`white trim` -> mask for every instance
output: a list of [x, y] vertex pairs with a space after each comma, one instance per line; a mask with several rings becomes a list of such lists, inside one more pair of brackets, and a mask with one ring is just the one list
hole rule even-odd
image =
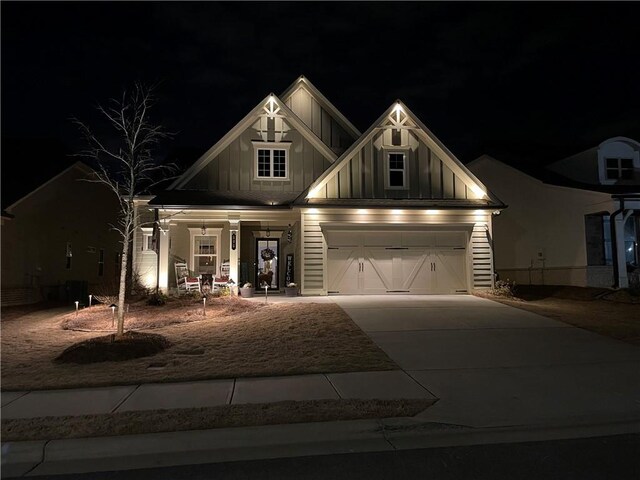
[[487, 198], [497, 203], [503, 203], [489, 191], [483, 183], [456, 158], [440, 141], [399, 99], [391, 105], [369, 128], [366, 132], [343, 153], [334, 164], [327, 169], [297, 198], [295, 202], [304, 201], [305, 198], [313, 198], [315, 193], [319, 192], [342, 166], [352, 158], [374, 134], [387, 128], [383, 126], [390, 114], [400, 107], [404, 112], [417, 126], [411, 129], [428, 147], [435, 152], [439, 159], [443, 162], [470, 188], [474, 191], [474, 187], [482, 191], [482, 197]]
[[153, 234], [153, 228], [151, 227], [139, 227], [142, 232], [142, 247], [141, 251], [144, 252], [154, 252], [154, 250], [150, 248], [148, 248], [148, 239], [152, 238]]
[[335, 120], [340, 124], [356, 139], [361, 136], [361, 132], [320, 92], [307, 78], [302, 75], [293, 82], [281, 96], [282, 100], [286, 103], [287, 99], [292, 96], [301, 88], [307, 89], [307, 91], [321, 106], [335, 115]]
[[[266, 142], [252, 141], [254, 149], [254, 180], [281, 181], [289, 181], [289, 153], [291, 142]], [[270, 176], [259, 176], [258, 163], [258, 156], [259, 150], [270, 150]], [[274, 156], [273, 154], [274, 150], [284, 150], [285, 154], [285, 177], [277, 177], [273, 176], [274, 170]]]
[[337, 159], [337, 155], [315, 135], [307, 125], [301, 120], [274, 94], [271, 94], [266, 97], [216, 143], [208, 150], [188, 169], [168, 187], [168, 190], [184, 187], [189, 181], [214, 159], [240, 135], [244, 130], [248, 128], [259, 118], [264, 114], [264, 106], [268, 103], [273, 103], [280, 108], [280, 115], [286, 120], [290, 121], [295, 129], [319, 151], [330, 163], [334, 163]]
[[216, 269], [215, 276], [220, 276], [220, 269], [221, 265], [220, 258], [221, 252], [220, 254], [221, 233], [224, 228], [218, 227], [214, 228], [210, 227], [206, 227], [206, 231], [205, 235], [202, 235], [202, 227], [188, 227], [190, 235], [189, 269], [198, 274], [195, 270], [195, 237], [200, 236], [215, 236], [216, 254], [215, 252], [216, 262]]

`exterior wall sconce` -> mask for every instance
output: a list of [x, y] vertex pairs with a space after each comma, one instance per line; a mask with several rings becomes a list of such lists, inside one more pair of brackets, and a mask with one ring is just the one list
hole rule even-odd
[[289, 224], [288, 227], [287, 235], [287, 239], [288, 243], [292, 243], [293, 238], [293, 234], [291, 226], [291, 224]]
[[201, 230], [202, 235], [205, 236], [207, 232], [207, 229], [205, 225], [204, 221], [203, 219], [203, 224]]

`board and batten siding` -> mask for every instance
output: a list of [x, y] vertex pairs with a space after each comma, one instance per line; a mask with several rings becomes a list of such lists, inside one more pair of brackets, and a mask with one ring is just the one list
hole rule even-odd
[[302, 293], [306, 295], [327, 295], [326, 277], [327, 243], [322, 231], [322, 224], [352, 225], [356, 228], [375, 230], [376, 226], [396, 225], [400, 227], [407, 226], [427, 229], [431, 226], [441, 228], [445, 226], [455, 230], [468, 230], [472, 226], [469, 242], [467, 246], [467, 267], [469, 288], [479, 290], [492, 288], [493, 284], [493, 255], [490, 235], [491, 227], [491, 213], [471, 211], [442, 211], [430, 215], [423, 210], [405, 210], [400, 213], [390, 210], [377, 210], [371, 209], [366, 213], [359, 213], [353, 210], [323, 209], [304, 209], [300, 212], [302, 240], [301, 244], [302, 270]]
[[253, 142], [262, 142], [260, 135], [255, 125], [245, 130], [223, 150], [182, 188], [188, 190], [203, 190], [227, 192], [273, 192], [286, 195], [291, 192], [290, 199], [294, 199], [304, 190], [325, 170], [330, 166], [330, 162], [302, 135], [296, 130], [286, 125], [286, 120], [282, 120], [285, 132], [282, 141], [290, 144], [288, 156], [288, 179], [282, 180], [256, 179], [255, 165], [256, 159], [255, 149]]
[[[314, 197], [334, 199], [345, 198], [353, 199], [363, 198], [388, 199], [456, 199], [465, 200], [473, 197], [467, 185], [424, 142], [408, 130], [401, 130], [401, 145], [395, 146], [391, 144], [391, 128], [377, 133], [359, 149], [352, 154], [319, 192], [314, 193]], [[406, 154], [405, 176], [406, 174], [407, 189], [386, 189], [386, 157], [388, 152], [401, 152]]]
[[304, 88], [299, 88], [290, 96], [285, 100], [285, 104], [312, 130], [312, 132], [328, 146], [338, 155], [342, 154], [356, 139], [350, 135], [330, 113]]

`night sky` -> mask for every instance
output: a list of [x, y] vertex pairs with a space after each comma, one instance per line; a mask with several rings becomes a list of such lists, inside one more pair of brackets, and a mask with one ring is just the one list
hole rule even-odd
[[358, 3], [66, 3], [2, 2], [2, 203], [4, 207], [77, 159], [67, 157], [81, 147], [79, 133], [69, 120], [73, 116], [96, 126], [95, 105], [117, 95], [136, 81], [159, 84], [154, 118], [176, 134], [158, 153], [186, 165], [208, 149], [269, 92], [279, 94], [303, 73], [363, 132], [398, 97], [465, 163], [484, 153], [528, 170], [590, 147], [611, 136], [624, 135], [640, 140], [640, 39], [638, 3]]

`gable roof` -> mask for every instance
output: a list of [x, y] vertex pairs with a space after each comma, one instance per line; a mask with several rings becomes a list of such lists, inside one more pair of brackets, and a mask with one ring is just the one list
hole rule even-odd
[[292, 83], [280, 96], [285, 103], [288, 99], [293, 96], [298, 89], [303, 88], [307, 90], [323, 108], [327, 110], [340, 125], [355, 139], [359, 138], [361, 136], [361, 132], [334, 106], [308, 79], [303, 75], [302, 75]]
[[33, 190], [17, 200], [12, 204], [2, 211], [4, 213], [8, 213], [22, 202], [35, 194], [47, 186], [53, 183], [73, 170], [77, 170], [86, 175], [90, 175], [96, 172], [94, 170], [82, 161], [77, 161], [71, 165]]
[[[478, 195], [485, 205], [498, 208], [504, 207], [503, 203], [487, 189], [485, 185], [456, 158], [453, 154], [417, 117], [403, 102], [397, 99], [369, 128], [354, 144], [342, 154], [338, 160], [319, 177], [296, 199], [295, 204], [303, 204], [331, 180], [345, 164], [350, 161], [353, 155], [380, 130], [387, 128], [385, 124], [393, 113], [402, 112], [405, 117], [404, 123], [409, 119], [415, 126], [412, 130], [422, 141], [435, 151], [438, 157], [458, 176], [471, 186], [472, 190]], [[414, 203], [419, 199], [412, 199]]]
[[274, 94], [272, 93], [268, 95], [253, 109], [231, 129], [215, 144], [208, 150], [190, 167], [177, 179], [167, 188], [170, 190], [183, 187], [188, 182], [207, 165], [213, 160], [245, 130], [250, 127], [252, 123], [259, 119], [264, 110], [266, 105], [275, 106], [292, 125], [307, 140], [331, 163], [335, 162], [337, 158], [336, 154], [315, 135], [303, 121], [299, 119], [297, 115], [288, 108], [285, 103]]

